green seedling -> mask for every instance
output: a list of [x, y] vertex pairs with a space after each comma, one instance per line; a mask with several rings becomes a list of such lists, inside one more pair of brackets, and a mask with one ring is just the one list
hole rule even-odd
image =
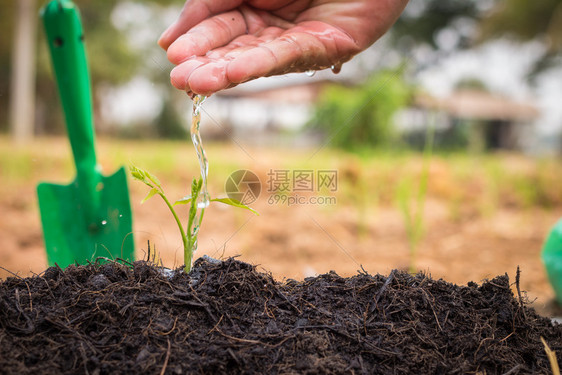
[[[187, 274], [191, 271], [194, 252], [197, 248], [197, 242], [199, 229], [201, 225], [205, 208], [199, 208], [197, 199], [200, 195], [203, 184], [203, 181], [200, 177], [198, 180], [194, 178], [191, 185], [191, 195], [183, 198], [172, 204], [165, 194], [160, 182], [158, 178], [149, 172], [131, 165], [130, 170], [133, 178], [142, 182], [151, 188], [151, 189], [141, 203], [145, 202], [153, 196], [158, 195], [163, 199], [173, 216], [176, 222], [181, 234], [184, 250], [184, 269]], [[245, 209], [250, 211], [259, 216], [257, 211], [249, 207], [234, 199], [228, 198], [214, 198], [209, 200], [211, 202], [218, 202], [232, 206]], [[188, 218], [187, 225], [185, 231], [181, 221], [175, 209], [175, 205], [189, 205]], [[199, 209], [201, 214], [197, 215]]]
[[[424, 218], [423, 216], [427, 192], [429, 177], [429, 169], [433, 151], [434, 133], [434, 126], [432, 122], [427, 128], [425, 138], [425, 143], [423, 153], [422, 169], [416, 197], [412, 203], [412, 193], [413, 187], [411, 183], [403, 183], [399, 190], [398, 196], [400, 207], [402, 211], [408, 239], [410, 254], [409, 272], [413, 274], [416, 270], [418, 247], [423, 237], [424, 228], [423, 223]], [[412, 209], [415, 204], [415, 211]]]

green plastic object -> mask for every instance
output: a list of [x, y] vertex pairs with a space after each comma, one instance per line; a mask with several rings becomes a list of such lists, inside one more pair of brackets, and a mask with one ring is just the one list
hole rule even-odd
[[41, 182], [37, 189], [46, 250], [49, 265], [57, 264], [62, 268], [74, 263], [83, 264], [98, 257], [119, 258], [129, 261], [134, 260], [134, 244], [132, 230], [132, 217], [125, 169], [121, 167], [116, 173], [107, 177], [102, 175], [96, 161], [90, 83], [81, 22], [78, 9], [70, 0], [53, 0], [42, 9], [41, 13], [66, 121], [66, 125], [76, 168], [76, 179], [67, 186]]
[[545, 242], [542, 251], [542, 259], [546, 268], [549, 280], [555, 292], [558, 303], [562, 305], [562, 219], [555, 224]]

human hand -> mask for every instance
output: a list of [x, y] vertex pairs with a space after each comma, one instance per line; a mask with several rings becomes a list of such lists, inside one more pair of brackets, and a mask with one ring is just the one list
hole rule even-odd
[[192, 93], [207, 95], [259, 77], [334, 67], [334, 71], [338, 71], [342, 64], [372, 44], [385, 33], [396, 20], [409, 0], [224, 0], [220, 1], [206, 0], [187, 0], [179, 17], [161, 36], [158, 44], [167, 51], [168, 59], [177, 66], [171, 71], [171, 82], [177, 88]]

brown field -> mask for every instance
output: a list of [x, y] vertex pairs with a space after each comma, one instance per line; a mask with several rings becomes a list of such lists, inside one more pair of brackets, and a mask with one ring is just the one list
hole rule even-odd
[[[200, 235], [198, 256], [205, 254], [215, 257], [240, 256], [241, 260], [260, 265], [278, 278], [301, 278], [334, 270], [342, 276], [352, 275], [362, 268], [371, 273], [388, 274], [392, 268], [407, 269], [412, 259], [403, 214], [398, 205], [398, 191], [416, 193], [422, 166], [421, 156], [414, 154], [376, 154], [360, 157], [326, 149], [311, 157], [313, 150], [241, 148], [230, 144], [212, 144], [207, 148], [210, 164], [210, 191], [213, 196], [224, 195], [224, 180], [236, 169], [250, 169], [258, 175], [262, 183], [262, 195], [252, 206], [260, 212], [260, 216], [226, 206], [213, 205], [207, 210]], [[562, 163], [554, 159], [533, 159], [508, 153], [483, 156], [452, 155], [433, 157], [430, 170], [428, 194], [423, 215], [424, 234], [417, 249], [415, 268], [457, 284], [481, 281], [507, 272], [513, 282], [517, 266], [521, 267], [521, 285], [539, 312], [549, 315], [557, 314], [552, 304], [553, 294], [540, 259], [541, 246], [549, 230], [562, 214]], [[13, 147], [8, 139], [0, 137], [0, 236], [3, 245], [0, 251], [0, 278], [14, 273], [24, 277], [41, 272], [47, 267], [35, 190], [38, 181], [67, 184], [75, 175], [66, 139], [41, 139], [25, 147]], [[133, 162], [159, 176], [170, 198], [175, 200], [187, 194], [188, 183], [198, 172], [194, 151], [188, 142], [142, 142], [101, 140], [98, 145], [98, 159], [106, 173], [112, 173], [121, 165]], [[138, 258], [145, 257], [148, 241], [157, 251], [164, 266], [179, 267], [183, 260], [180, 236], [172, 217], [157, 196], [141, 206], [139, 202], [148, 190], [141, 183], [129, 180], [134, 216], [134, 232]], [[314, 191], [302, 197], [329, 196], [336, 200], [331, 204], [271, 204], [272, 193], [267, 191], [270, 170], [335, 170], [338, 174], [338, 190], [330, 193]], [[299, 195], [293, 191], [288, 196]]]

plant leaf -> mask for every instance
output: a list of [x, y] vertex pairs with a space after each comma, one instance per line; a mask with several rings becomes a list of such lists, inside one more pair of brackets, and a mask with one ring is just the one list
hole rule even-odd
[[235, 207], [246, 209], [259, 216], [259, 213], [255, 210], [246, 205], [242, 204], [241, 202], [235, 199], [227, 198], [214, 198], [210, 200], [214, 202], [219, 202], [225, 204]]
[[156, 188], [152, 188], [146, 196], [141, 202], [141, 204], [145, 203], [145, 202], [156, 194], [159, 194], [159, 190]]
[[145, 173], [144, 171], [133, 165], [130, 165], [129, 169], [132, 177], [142, 182], [147, 183]]
[[159, 180], [154, 176], [148, 172], [137, 167], [131, 164], [130, 168], [130, 172], [132, 177], [142, 182], [152, 188], [157, 187], [161, 190], [162, 189]]
[[161, 189], [161, 184], [158, 178], [154, 175], [147, 171], [143, 171], [148, 179], [154, 183], [157, 187]]
[[188, 204], [192, 201], [192, 197], [190, 196], [186, 196], [174, 202], [173, 206], [180, 205]]

